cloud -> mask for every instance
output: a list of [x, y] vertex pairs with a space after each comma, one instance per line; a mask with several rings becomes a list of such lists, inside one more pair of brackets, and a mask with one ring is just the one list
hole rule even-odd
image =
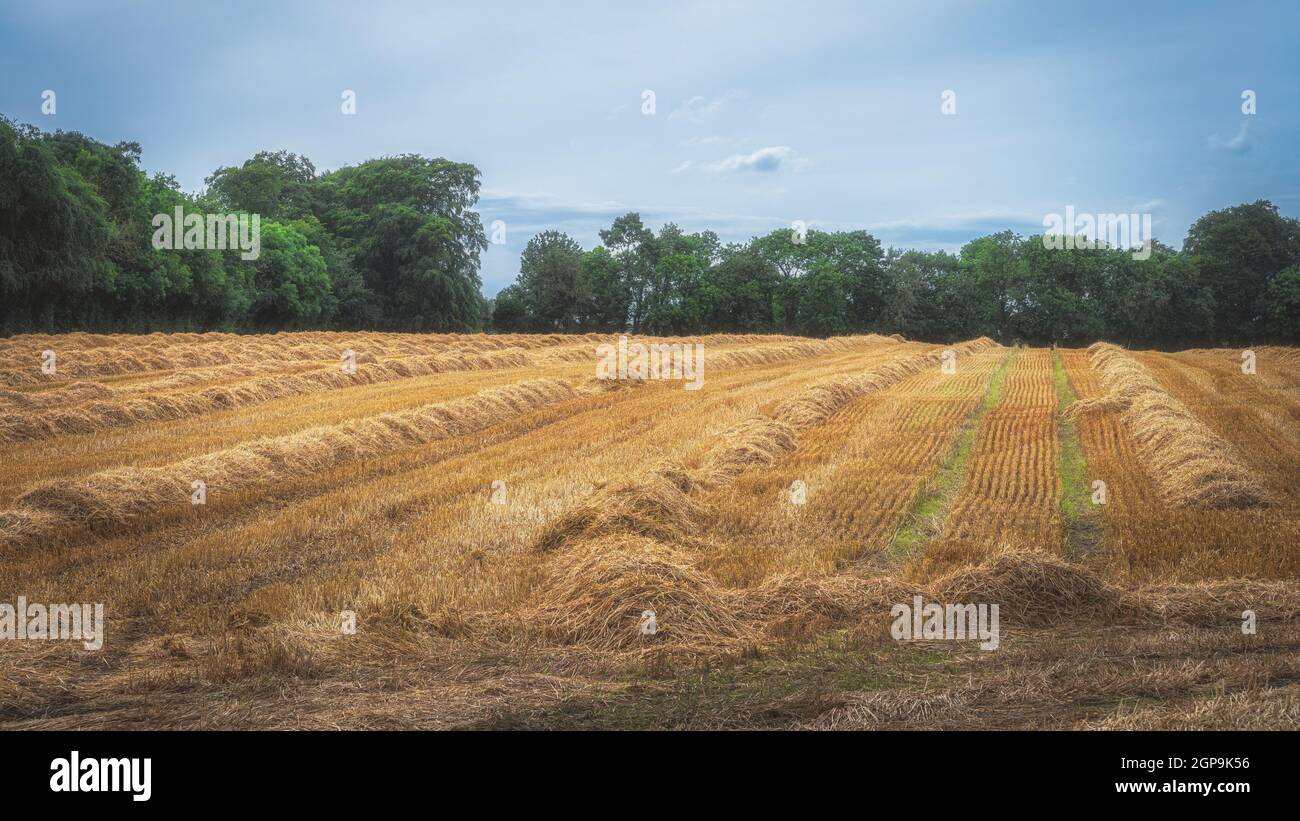
[[748, 154], [735, 154], [715, 162], [701, 165], [707, 171], [720, 174], [752, 171], [756, 172], [771, 173], [784, 169], [795, 171], [804, 170], [809, 164], [809, 160], [798, 155], [790, 146], [771, 146], [758, 149]]
[[1217, 135], [1212, 135], [1209, 139], [1210, 147], [1222, 149], [1235, 154], [1243, 154], [1249, 151], [1251, 146], [1247, 139], [1251, 117], [1246, 117], [1242, 121], [1237, 133], [1230, 139], [1225, 141]]
[[689, 122], [701, 123], [717, 114], [727, 103], [745, 97], [744, 93], [739, 91], [729, 91], [724, 94], [713, 98], [708, 98], [698, 95], [690, 98], [670, 114], [669, 119], [675, 120], [683, 119]]

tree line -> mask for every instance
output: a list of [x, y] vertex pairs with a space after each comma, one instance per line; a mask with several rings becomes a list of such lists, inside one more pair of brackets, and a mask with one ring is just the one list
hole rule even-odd
[[[103, 144], [77, 132], [43, 132], [0, 118], [0, 332], [357, 329], [424, 331], [629, 332], [671, 335], [717, 332], [777, 332], [818, 336], [875, 331], [940, 342], [986, 335], [1005, 342], [1084, 344], [1099, 339], [1157, 346], [1300, 340], [1300, 225], [1265, 200], [1214, 211], [1192, 225], [1180, 251], [1154, 241], [1149, 256], [1109, 247], [1048, 249], [1040, 236], [1021, 237], [1007, 230], [970, 241], [955, 254], [886, 248], [866, 231], [777, 230], [743, 243], [722, 243], [714, 232], [687, 233], [671, 222], [655, 232], [634, 212], [616, 218], [589, 250], [558, 230], [534, 235], [521, 255], [518, 279], [489, 301], [480, 294], [479, 261], [488, 244], [478, 213], [479, 172], [473, 165], [406, 154], [319, 173], [308, 158], [288, 152], [261, 152], [237, 167], [217, 168], [197, 196], [183, 192], [172, 175], [143, 173], [138, 143]], [[155, 247], [153, 219], [179, 207], [185, 212], [260, 215], [260, 256], [249, 260], [234, 248]]]
[[587, 251], [564, 233], [549, 230], [533, 237], [523, 252], [517, 281], [496, 296], [492, 325], [506, 331], [627, 331], [666, 335], [712, 332], [779, 332], [818, 336], [860, 332], [899, 333], [909, 338], [945, 342], [986, 335], [1004, 342], [1087, 344], [1098, 339], [1161, 346], [1300, 339], [1300, 222], [1281, 216], [1273, 204], [1261, 201], [1209, 213], [1192, 225], [1180, 252], [1153, 240], [1149, 254], [1097, 244], [1089, 248], [1006, 231], [976, 238], [955, 253], [888, 249], [866, 231], [825, 232], [781, 229], [743, 243], [722, 244], [713, 232], [687, 234], [671, 223], [653, 233], [635, 212], [620, 216], [600, 234], [601, 244]]

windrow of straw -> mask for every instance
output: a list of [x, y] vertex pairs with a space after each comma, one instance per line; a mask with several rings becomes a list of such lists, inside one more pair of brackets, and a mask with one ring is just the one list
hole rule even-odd
[[[597, 651], [646, 653], [661, 651], [713, 655], [811, 635], [817, 631], [845, 626], [886, 628], [896, 604], [912, 604], [914, 595], [942, 605], [997, 604], [1002, 628], [1040, 628], [1083, 623], [1145, 625], [1183, 624], [1208, 627], [1239, 626], [1243, 609], [1253, 610], [1260, 621], [1293, 621], [1300, 616], [1300, 588], [1294, 582], [1259, 582], [1239, 579], [1188, 585], [1169, 585], [1131, 590], [1106, 583], [1088, 569], [1040, 549], [1006, 546], [984, 557], [978, 564], [960, 568], [925, 584], [905, 582], [895, 577], [864, 578], [847, 574], [814, 577], [782, 575], [751, 589], [726, 590], [697, 568], [690, 552], [650, 536], [615, 531], [579, 535], [548, 560], [548, 574], [525, 615], [525, 622], [540, 627], [544, 638]], [[645, 631], [647, 610], [654, 615], [655, 632]]]
[[1126, 426], [1137, 444], [1140, 457], [1168, 501], [1177, 506], [1203, 508], [1244, 508], [1267, 504], [1268, 500], [1262, 483], [1225, 440], [1212, 431], [1182, 403], [1165, 391], [1147, 369], [1120, 347], [1106, 343], [1096, 343], [1088, 349], [1091, 363], [1109, 393], [1102, 399], [1074, 403], [1068, 411], [1071, 416], [1102, 410], [1119, 411]]
[[[368, 354], [358, 354], [356, 371], [348, 375], [337, 366], [295, 374], [267, 375], [237, 384], [217, 386], [194, 392], [141, 395], [148, 392], [177, 389], [209, 379], [257, 375], [257, 366], [236, 364], [176, 373], [161, 380], [115, 388], [91, 382], [72, 383], [64, 388], [29, 394], [0, 390], [0, 441], [20, 442], [145, 423], [187, 418], [213, 412], [344, 387], [380, 383], [447, 372], [519, 368], [550, 362], [595, 362], [594, 349], [586, 344], [575, 347], [558, 346], [536, 355], [519, 348], [481, 352], [467, 351], [380, 361]], [[881, 337], [867, 336], [820, 342], [808, 341], [786, 345], [724, 352], [708, 359], [707, 364], [716, 370], [809, 357], [880, 341]]]
[[[89, 334], [23, 335], [0, 341], [0, 385], [26, 385], [92, 377], [230, 364], [307, 361], [336, 361], [343, 350], [369, 353], [378, 358], [515, 349], [538, 350], [555, 347], [615, 342], [613, 334], [411, 334], [368, 332], [288, 332], [275, 334], [245, 335], [216, 333], [200, 334], [98, 335]], [[693, 339], [708, 346], [789, 344], [802, 341], [798, 337], [751, 334], [710, 334]], [[40, 367], [44, 350], [54, 350], [59, 366], [54, 374], [42, 374]], [[639, 342], [682, 342], [680, 338], [634, 337]]]
[[67, 434], [76, 434], [149, 422], [179, 419], [296, 396], [351, 386], [373, 384], [447, 372], [527, 367], [530, 363], [529, 355], [520, 350], [498, 352], [449, 354], [366, 363], [360, 361], [354, 373], [344, 373], [337, 366], [298, 374], [266, 376], [236, 384], [211, 387], [195, 392], [139, 396], [129, 389], [110, 391], [109, 395], [125, 397], [108, 401], [95, 401], [82, 406], [53, 408], [34, 413], [32, 409], [0, 414], [0, 441], [25, 441]]
[[[755, 416], [721, 433], [694, 472], [672, 463], [599, 489], [583, 503], [551, 522], [534, 542], [534, 549], [551, 552], [568, 540], [624, 532], [673, 540], [684, 540], [699, 509], [689, 496], [701, 484], [717, 485], [728, 482], [747, 467], [771, 465], [796, 448], [796, 434], [821, 421], [868, 391], [882, 389], [940, 360], [941, 351], [937, 349], [886, 363], [862, 376], [841, 378], [813, 386], [779, 407], [773, 417]], [[954, 347], [960, 356], [997, 344], [983, 337]]]
[[781, 345], [757, 347], [723, 352], [711, 356], [706, 353], [706, 364], [708, 368], [721, 369], [733, 367], [765, 365], [797, 358], [804, 358], [848, 351], [861, 346], [871, 346], [895, 343], [887, 337], [871, 334], [859, 336], [830, 338], [826, 340], [805, 340]]
[[[777, 409], [773, 417], [799, 431], [820, 425], [850, 402], [866, 394], [886, 388], [924, 369], [940, 362], [943, 356], [943, 350], [935, 349], [916, 355], [887, 362], [864, 374], [840, 378], [820, 384], [783, 403]], [[987, 337], [979, 338], [950, 347], [956, 356], [966, 356], [998, 345], [995, 341]]]
[[185, 509], [190, 500], [192, 481], [205, 481], [209, 499], [307, 476], [350, 462], [484, 429], [544, 406], [581, 396], [569, 382], [555, 379], [540, 379], [491, 389], [450, 401], [305, 430], [286, 436], [267, 438], [155, 468], [120, 468], [39, 485], [19, 497], [19, 508], [0, 517], [0, 545], [23, 545], [58, 531], [79, 526], [118, 526], [168, 510]]
[[[240, 364], [265, 365], [305, 362], [337, 363], [345, 349], [376, 359], [444, 354], [466, 354], [513, 349], [533, 350], [605, 340], [609, 337], [594, 334], [579, 336], [551, 335], [433, 335], [322, 334], [310, 333], [248, 336], [216, 335], [221, 342], [204, 341], [175, 344], [158, 342], [142, 345], [130, 344], [128, 336], [117, 346], [76, 349], [69, 340], [57, 338], [28, 349], [16, 348], [0, 356], [0, 385], [20, 386], [89, 378]], [[53, 373], [42, 373], [42, 350], [55, 351], [57, 367]]]
[[[697, 570], [689, 551], [695, 527], [705, 513], [691, 494], [702, 485], [724, 485], [749, 466], [773, 464], [797, 447], [796, 432], [827, 418], [862, 393], [887, 386], [940, 360], [941, 351], [933, 350], [884, 365], [865, 376], [816, 385], [793, 402], [779, 407], [775, 417], [755, 416], [722, 433], [694, 472], [672, 462], [633, 478], [602, 487], [581, 504], [548, 524], [534, 541], [533, 549], [549, 553], [548, 576], [537, 598], [538, 620], [554, 638], [599, 649], [624, 650], [661, 646], [666, 639], [675, 650], [723, 647], [754, 640], [767, 622], [778, 621], [786, 626], [838, 619], [886, 595], [886, 584], [787, 579], [754, 591], [722, 591], [712, 579]], [[638, 630], [638, 617], [649, 609], [666, 631], [650, 640]], [[959, 355], [981, 350], [996, 343], [983, 338], [955, 347]]]
[[534, 550], [553, 551], [570, 542], [622, 534], [684, 542], [702, 511], [690, 495], [694, 482], [690, 474], [678, 465], [669, 463], [632, 478], [612, 483], [598, 490], [583, 503], [549, 523], [533, 543]]
[[1021, 625], [1032, 626], [1086, 619], [1096, 620], [1115, 617], [1124, 610], [1122, 598], [1118, 590], [1107, 585], [1092, 572], [1044, 550], [1004, 547], [991, 554], [977, 565], [961, 567], [938, 579], [929, 588], [935, 601], [957, 604], [971, 603], [998, 604], [1002, 618]]
[[494, 335], [372, 332], [337, 332], [313, 331], [247, 335], [226, 333], [122, 335], [65, 334], [55, 335], [22, 335], [0, 341], [0, 367], [24, 365], [48, 348], [75, 359], [93, 352], [104, 354], [124, 352], [175, 359], [194, 349], [207, 348], [225, 352], [282, 350], [314, 345], [325, 351], [364, 350], [380, 356], [418, 355], [457, 350], [498, 350], [514, 347], [529, 349], [605, 340], [609, 335], [591, 334], [506, 334]]
[[[717, 444], [704, 456], [699, 480], [712, 484], [726, 483], [748, 467], [771, 465], [795, 449], [798, 434], [823, 423], [851, 402], [869, 393], [885, 389], [920, 371], [941, 362], [943, 351], [936, 349], [886, 362], [863, 374], [838, 378], [817, 384], [779, 405], [771, 415], [751, 418], [722, 434]], [[982, 337], [951, 347], [956, 356], [966, 356], [997, 345], [992, 339]]]
[[1042, 550], [1020, 546], [1004, 546], [985, 557], [979, 564], [960, 568], [928, 584], [928, 600], [954, 604], [963, 603], [998, 604], [1003, 623], [1029, 627], [1070, 624], [1091, 620], [1108, 623], [1151, 624], [1177, 623], [1200, 626], [1241, 626], [1243, 610], [1252, 610], [1260, 621], [1293, 621], [1300, 616], [1300, 587], [1294, 581], [1220, 580], [1193, 583], [1162, 584], [1130, 589], [1105, 582], [1089, 569]]

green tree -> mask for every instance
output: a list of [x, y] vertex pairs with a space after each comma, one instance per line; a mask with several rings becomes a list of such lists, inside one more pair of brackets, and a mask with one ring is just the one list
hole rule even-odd
[[209, 203], [216, 209], [232, 212], [241, 211], [260, 215], [263, 219], [288, 220], [303, 217], [313, 212], [316, 176], [315, 167], [308, 158], [287, 151], [269, 152], [260, 152], [237, 168], [220, 167], [205, 179]]
[[484, 319], [478, 272], [481, 254], [488, 246], [479, 215], [471, 209], [478, 199], [479, 175], [475, 166], [406, 154], [347, 167], [325, 174], [318, 180], [319, 217], [364, 278], [366, 287], [376, 294], [382, 308], [381, 327], [399, 330], [467, 331], [480, 327]]
[[1235, 206], [1205, 215], [1191, 225], [1182, 252], [1194, 258], [1199, 277], [1213, 296], [1216, 314], [1215, 332], [1222, 338], [1247, 341], [1256, 333], [1263, 331], [1268, 306], [1263, 299], [1274, 277], [1300, 262], [1300, 221], [1281, 216], [1276, 206], [1265, 199]]
[[1295, 343], [1300, 341], [1300, 265], [1289, 268], [1277, 274], [1270, 282], [1264, 296], [1265, 332], [1272, 338], [1280, 342]]
[[800, 292], [797, 315], [800, 332], [812, 336], [827, 336], [844, 333], [848, 328], [848, 307], [851, 291], [848, 278], [827, 260], [817, 260], [800, 283]]
[[315, 325], [330, 312], [331, 304], [330, 280], [325, 262], [318, 248], [310, 244], [302, 233], [290, 225], [262, 221], [261, 226], [261, 247], [258, 259], [245, 262], [253, 269], [256, 294], [250, 309], [250, 317], [255, 327], [266, 330], [309, 327]]
[[521, 287], [517, 284], [512, 284], [498, 293], [493, 302], [492, 311], [492, 328], [500, 332], [525, 332], [535, 330], [537, 323], [529, 314]]
[[622, 267], [606, 247], [598, 246], [583, 254], [581, 261], [583, 275], [591, 294], [587, 313], [583, 320], [584, 327], [605, 331], [626, 331], [629, 319], [631, 297], [627, 283], [623, 276]]
[[521, 255], [520, 270], [517, 283], [529, 316], [539, 329], [563, 331], [571, 330], [582, 325], [589, 312], [589, 306], [592, 296], [582, 265], [583, 251], [580, 245], [566, 234], [556, 231], [545, 231], [531, 238]]
[[610, 228], [600, 232], [601, 240], [617, 262], [619, 274], [622, 284], [618, 290], [627, 296], [627, 318], [632, 332], [639, 332], [644, 321], [649, 312], [652, 289], [652, 275], [657, 257], [653, 233], [644, 226], [639, 214], [630, 212], [615, 219]]

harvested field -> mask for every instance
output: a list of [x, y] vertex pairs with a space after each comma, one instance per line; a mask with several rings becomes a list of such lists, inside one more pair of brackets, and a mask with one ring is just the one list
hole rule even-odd
[[[315, 727], [1300, 728], [1300, 400], [1296, 350], [1260, 347], [1255, 374], [1242, 373], [1239, 351], [1008, 348], [984, 338], [943, 346], [874, 335], [825, 340], [738, 334], [630, 341], [663, 346], [703, 344], [705, 369], [698, 391], [683, 379], [596, 379], [597, 348], [612, 336], [309, 333], [249, 337], [223, 334], [17, 336], [0, 343], [0, 602], [102, 602], [107, 622], [100, 650], [69, 641], [0, 641], [0, 728]], [[916, 601], [999, 606], [999, 647], [984, 651], [972, 636], [896, 640], [893, 609]], [[58, 352], [54, 372], [41, 370], [43, 350]]]

